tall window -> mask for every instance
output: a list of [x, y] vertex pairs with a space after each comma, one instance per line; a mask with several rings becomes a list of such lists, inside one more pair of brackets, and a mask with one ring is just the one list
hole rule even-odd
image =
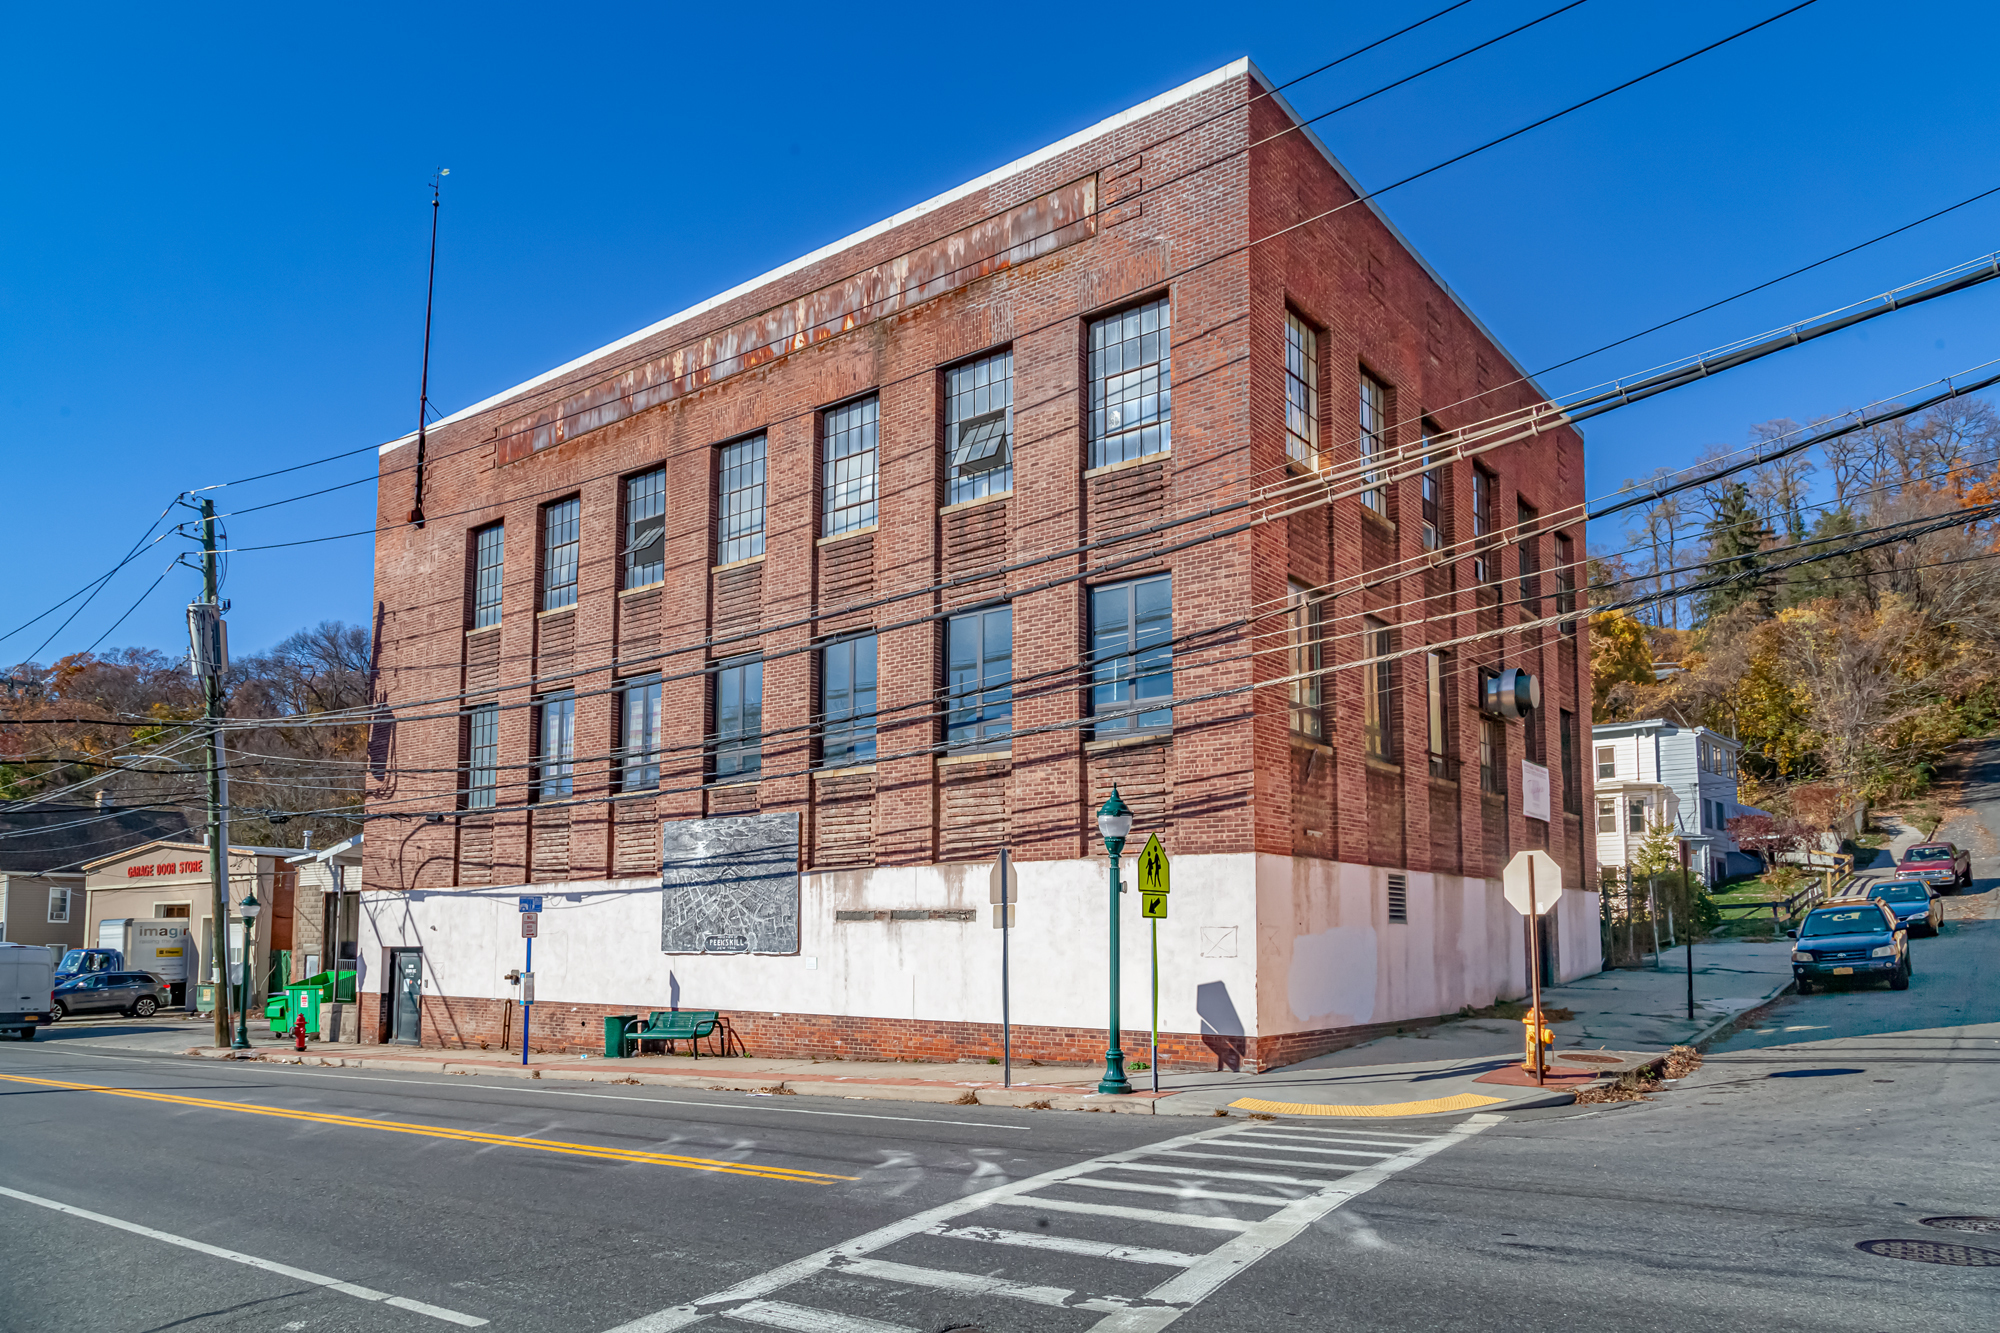
[[1163, 575], [1091, 589], [1092, 685], [1091, 703], [1096, 736], [1102, 737], [1171, 728], [1171, 706], [1157, 706], [1172, 698], [1172, 645], [1171, 576]]
[[71, 907], [71, 888], [64, 886], [51, 886], [49, 890], [47, 917], [47, 924], [63, 924], [69, 922]]
[[[1366, 753], [1371, 758], [1388, 761], [1395, 758], [1395, 745], [1393, 715], [1393, 695], [1396, 663], [1388, 660], [1372, 661], [1363, 668], [1364, 696], [1363, 717]], [[1388, 626], [1374, 617], [1366, 617], [1363, 624], [1362, 653], [1365, 658], [1385, 658], [1392, 650], [1392, 633]]]
[[[1493, 497], [1496, 487], [1496, 478], [1489, 472], [1475, 464], [1471, 474], [1472, 493], [1471, 498], [1473, 534], [1475, 541], [1491, 537], [1494, 525]], [[1497, 563], [1488, 551], [1482, 550], [1474, 553], [1474, 582], [1485, 585], [1497, 582], [1499, 577]]]
[[564, 799], [573, 793], [575, 699], [572, 691], [544, 696], [538, 704], [539, 722], [537, 741], [535, 797], [539, 800]]
[[[1556, 564], [1554, 575], [1555, 593], [1558, 614], [1567, 616], [1575, 612], [1577, 606], [1576, 591], [1575, 549], [1573, 540], [1565, 534], [1557, 533], [1554, 537], [1554, 557]], [[1577, 620], [1571, 619], [1562, 623], [1561, 632], [1568, 635], [1577, 633]]]
[[1171, 390], [1170, 377], [1171, 328], [1169, 302], [1165, 297], [1091, 323], [1089, 330], [1090, 425], [1090, 467], [1100, 467], [1165, 451], [1170, 447]]
[[1378, 513], [1386, 513], [1386, 494], [1380, 485], [1382, 474], [1378, 466], [1386, 454], [1388, 445], [1387, 392], [1382, 383], [1364, 372], [1360, 377], [1359, 414], [1359, 446], [1363, 485], [1370, 488], [1362, 492], [1360, 499], [1363, 504]]
[[1546, 738], [1538, 709], [1525, 709], [1522, 715], [1523, 749], [1525, 758], [1532, 763], [1546, 767]]
[[752, 777], [761, 771], [762, 660], [736, 659], [718, 664], [713, 673], [714, 731], [711, 746], [713, 771], [715, 778]]
[[1596, 775], [1599, 780], [1611, 780], [1617, 777], [1615, 747], [1597, 747], [1595, 752], [1596, 760]]
[[1482, 716], [1480, 720], [1480, 755], [1481, 787], [1484, 792], [1504, 795], [1507, 791], [1504, 770], [1504, 733], [1502, 723], [1497, 719]]
[[543, 582], [542, 609], [546, 611], [573, 606], [577, 599], [580, 499], [571, 498], [546, 505], [543, 511]]
[[1602, 834], [1615, 834], [1617, 830], [1617, 804], [1615, 800], [1606, 799], [1597, 802], [1597, 833]]
[[954, 504], [1012, 490], [1012, 350], [1007, 350], [946, 371], [946, 416], [947, 504]]
[[872, 526], [877, 523], [877, 488], [879, 397], [871, 395], [821, 413], [823, 465], [822, 470], [823, 536], [832, 536]]
[[661, 738], [661, 682], [658, 676], [627, 681], [620, 697], [619, 786], [624, 791], [652, 790], [660, 783]]
[[950, 700], [947, 722], [947, 744], [956, 747], [979, 748], [1007, 737], [1011, 729], [1012, 631], [1011, 607], [1003, 606], [952, 617], [947, 626], [947, 684]]
[[664, 507], [665, 469], [661, 468], [627, 479], [624, 488], [625, 534], [624, 587], [630, 590], [664, 579]]
[[497, 758], [498, 704], [490, 703], [473, 707], [468, 714], [465, 806], [469, 809], [488, 809], [495, 806], [497, 799], [498, 775]]
[[760, 555], [764, 552], [765, 520], [766, 435], [760, 434], [721, 448], [718, 452], [717, 563], [726, 564]]
[[1645, 833], [1648, 827], [1647, 812], [1647, 804], [1644, 798], [1630, 798], [1627, 803], [1627, 830], [1631, 833]]
[[876, 756], [877, 636], [871, 635], [830, 643], [821, 650], [821, 752], [823, 764], [830, 767], [872, 763]]
[[495, 524], [477, 531], [474, 538], [473, 629], [499, 624], [501, 618], [504, 551], [504, 524]]
[[1563, 808], [1567, 813], [1581, 814], [1581, 795], [1577, 762], [1576, 715], [1568, 710], [1559, 710], [1560, 751], [1560, 773], [1563, 790]]
[[1444, 544], [1442, 518], [1442, 497], [1444, 470], [1437, 464], [1440, 432], [1434, 424], [1427, 421], [1422, 426], [1425, 448], [1425, 469], [1420, 478], [1422, 541], [1424, 550], [1441, 550]]
[[1288, 673], [1294, 677], [1290, 686], [1290, 730], [1293, 735], [1315, 741], [1323, 740], [1325, 733], [1321, 671], [1323, 658], [1321, 639], [1321, 604], [1313, 598], [1307, 585], [1293, 580], [1288, 586], [1288, 631], [1291, 647]]
[[1532, 506], [1517, 500], [1517, 528], [1520, 534], [1518, 544], [1518, 572], [1519, 596], [1525, 613], [1538, 615], [1541, 595], [1539, 535], [1533, 530], [1538, 520], [1538, 511]]
[[1449, 730], [1452, 718], [1448, 693], [1449, 667], [1445, 653], [1429, 652], [1426, 657], [1427, 705], [1427, 743], [1430, 774], [1435, 777], [1447, 778], [1451, 776]]
[[1288, 458], [1316, 471], [1319, 466], [1317, 355], [1317, 333], [1289, 310], [1286, 317], [1285, 391], [1286, 395], [1286, 445]]

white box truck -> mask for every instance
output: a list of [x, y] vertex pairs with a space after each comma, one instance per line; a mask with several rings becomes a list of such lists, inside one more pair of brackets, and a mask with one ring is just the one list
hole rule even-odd
[[123, 956], [118, 970], [143, 971], [154, 974], [171, 986], [174, 1004], [185, 1003], [194, 946], [187, 919], [149, 918], [112, 918], [99, 921], [97, 945], [99, 949], [118, 950]]
[[0, 1034], [12, 1035], [19, 1040], [33, 1040], [38, 1028], [52, 1023], [51, 1004], [55, 963], [50, 950], [44, 946], [0, 943]]

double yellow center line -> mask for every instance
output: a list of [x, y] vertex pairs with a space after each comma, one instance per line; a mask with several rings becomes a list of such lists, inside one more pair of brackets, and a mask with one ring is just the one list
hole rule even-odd
[[281, 1118], [331, 1126], [415, 1135], [499, 1147], [519, 1148], [597, 1159], [749, 1176], [798, 1183], [825, 1184], [856, 1179], [852, 1177], [633, 1149], [593, 1146], [539, 1138], [393, 1122], [377, 1119], [270, 1107], [167, 1093], [59, 1080], [0, 1074], [0, 1080], [206, 1109]]

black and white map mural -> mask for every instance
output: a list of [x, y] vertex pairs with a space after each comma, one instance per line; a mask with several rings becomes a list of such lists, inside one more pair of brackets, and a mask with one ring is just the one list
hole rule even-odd
[[799, 815], [789, 812], [664, 823], [663, 830], [663, 952], [795, 954], [799, 947]]

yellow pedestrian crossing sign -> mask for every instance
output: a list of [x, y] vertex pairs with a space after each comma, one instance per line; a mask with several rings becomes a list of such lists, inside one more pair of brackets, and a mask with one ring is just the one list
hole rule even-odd
[[[1169, 862], [1156, 833], [1150, 836], [1138, 858], [1138, 890], [1143, 895], [1166, 895], [1170, 890]], [[1158, 912], [1147, 910], [1141, 915], [1165, 917], [1164, 903]]]
[[1165, 920], [1168, 915], [1168, 899], [1165, 893], [1146, 893], [1141, 896], [1142, 906], [1142, 919]]

